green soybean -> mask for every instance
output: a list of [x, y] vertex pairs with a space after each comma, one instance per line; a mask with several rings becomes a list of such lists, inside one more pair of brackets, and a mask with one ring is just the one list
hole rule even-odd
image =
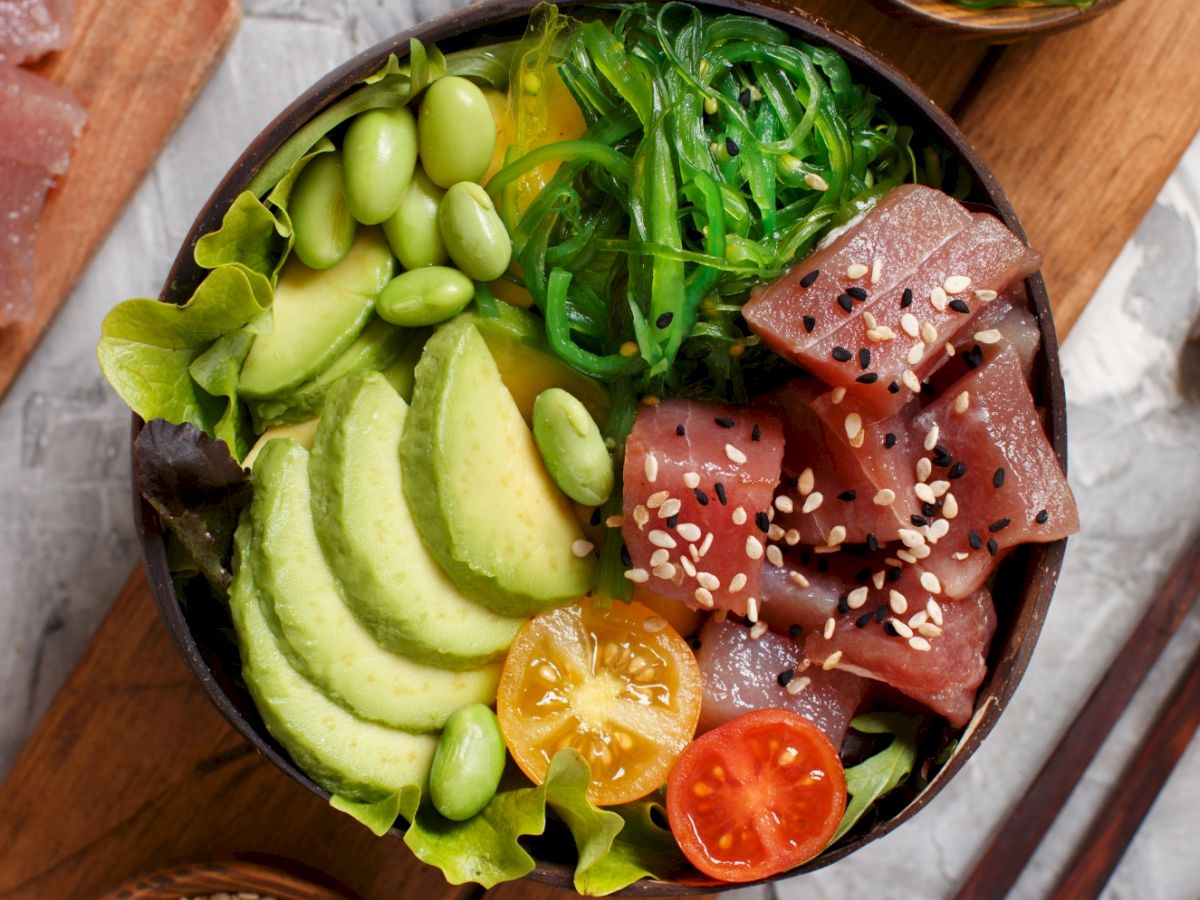
[[433, 183], [419, 166], [398, 209], [383, 225], [389, 244], [404, 268], [409, 270], [445, 263], [448, 257], [438, 223], [438, 213], [445, 191]]
[[493, 281], [505, 272], [511, 260], [512, 250], [511, 240], [487, 192], [480, 185], [470, 182], [459, 182], [450, 187], [442, 200], [438, 217], [441, 236], [450, 257], [461, 271], [476, 281]]
[[348, 208], [343, 185], [343, 165], [341, 153], [334, 151], [316, 156], [304, 168], [292, 189], [288, 205], [288, 212], [293, 228], [293, 248], [298, 258], [307, 266], [314, 269], [329, 269], [345, 258], [355, 240], [357, 225]]
[[418, 122], [418, 137], [421, 162], [426, 172], [435, 183], [445, 188], [462, 181], [479, 181], [486, 172], [492, 159], [496, 139], [496, 126], [487, 100], [481, 89], [466, 79], [455, 76], [446, 76], [435, 81], [426, 91], [421, 103]]
[[575, 396], [560, 388], [549, 388], [538, 395], [533, 406], [533, 433], [536, 444], [549, 473], [560, 490], [572, 499], [587, 506], [599, 506], [608, 499], [614, 487], [613, 463], [597, 424], [584, 406]]
[[430, 796], [435, 807], [444, 817], [458, 821], [468, 819], [484, 808], [495, 793], [505, 766], [505, 747], [495, 713], [484, 704], [474, 704], [458, 710], [449, 718], [436, 749], [430, 774]]
[[392, 324], [407, 327], [417, 327], [436, 324], [452, 317], [462, 310], [474, 298], [475, 286], [471, 279], [456, 269], [440, 266], [429, 266], [408, 271], [397, 276], [384, 287], [376, 302], [376, 309], [380, 317]]
[[399, 207], [413, 177], [417, 156], [417, 126], [412, 112], [406, 106], [392, 109], [375, 109], [357, 115], [348, 127], [343, 144], [346, 195], [350, 211], [358, 221], [364, 224], [379, 224], [392, 216]]

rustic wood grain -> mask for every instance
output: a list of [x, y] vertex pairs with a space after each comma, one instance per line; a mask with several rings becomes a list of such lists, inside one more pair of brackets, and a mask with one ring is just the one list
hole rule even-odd
[[1071, 328], [1200, 127], [1200, 21], [1193, 0], [1157, 0], [1149, 16], [1147, 3], [1124, 3], [1086, 27], [1005, 48], [995, 67], [960, 117], [960, 124], [995, 172], [1021, 217], [1032, 245], [1045, 253], [1044, 274], [1060, 334]]
[[999, 42], [1022, 40], [1035, 33], [1043, 33], [1071, 28], [1088, 22], [1095, 16], [1114, 7], [1124, 0], [1100, 0], [1086, 10], [1067, 7], [1016, 6], [982, 10], [968, 9], [945, 0], [875, 0], [879, 5], [892, 10], [901, 18], [925, 25], [946, 29], [964, 37]]
[[[1064, 739], [1057, 745], [1023, 795], [993, 835], [987, 847], [956, 894], [956, 900], [1001, 900], [1013, 885], [1118, 719], [1200, 594], [1200, 538], [1193, 539], [1176, 562], [1160, 590], [1115, 657], [1121, 664], [1106, 671], [1064, 733]], [[1096, 896], [1099, 890], [1065, 894], [1070, 897]], [[1117, 809], [1106, 804], [1105, 815], [1117, 815]]]
[[170, 866], [137, 876], [106, 893], [100, 900], [179, 900], [186, 897], [207, 896], [218, 893], [233, 894], [246, 893], [283, 900], [348, 900], [351, 894], [338, 886], [319, 883], [321, 876], [308, 873], [300, 874], [248, 860], [232, 859], [204, 863]]
[[76, 0], [75, 30], [70, 46], [34, 67], [35, 71], [72, 91], [88, 110], [88, 120], [68, 171], [50, 193], [41, 217], [35, 248], [35, 313], [34, 320], [0, 328], [0, 393], [2, 397], [65, 300], [80, 273], [215, 66], [241, 19], [240, 0]]

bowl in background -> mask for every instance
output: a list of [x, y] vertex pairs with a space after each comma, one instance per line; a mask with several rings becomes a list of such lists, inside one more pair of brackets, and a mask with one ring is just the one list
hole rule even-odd
[[1098, 0], [1090, 8], [1031, 6], [1009, 6], [990, 9], [968, 9], [947, 0], [874, 0], [878, 6], [899, 17], [917, 24], [945, 30], [963, 38], [985, 40], [995, 43], [1008, 43], [1081, 25], [1098, 15], [1114, 7], [1123, 0]]

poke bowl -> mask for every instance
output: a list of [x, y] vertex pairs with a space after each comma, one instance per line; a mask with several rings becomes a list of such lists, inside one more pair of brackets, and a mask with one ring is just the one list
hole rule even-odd
[[[437, 66], [437, 60], [445, 58], [456, 59], [454, 53], [482, 45], [489, 46], [506, 41], [514, 41], [526, 34], [536, 3], [531, 0], [518, 0], [518, 2], [499, 2], [487, 5], [472, 6], [420, 25], [405, 33], [397, 35], [366, 51], [327, 76], [307, 91], [271, 123], [247, 149], [223, 180], [199, 214], [173, 265], [159, 299], [163, 303], [179, 306], [194, 302], [193, 296], [199, 296], [197, 290], [218, 266], [217, 260], [228, 260], [231, 252], [245, 253], [245, 241], [239, 244], [236, 235], [230, 239], [231, 225], [249, 220], [244, 215], [246, 208], [238, 206], [240, 198], [246, 198], [248, 190], [255, 196], [264, 196], [281, 183], [286, 183], [291, 190], [298, 181], [285, 174], [297, 161], [311, 150], [331, 127], [330, 122], [340, 123], [348, 116], [338, 112], [346, 110], [348, 101], [353, 106], [355, 91], [361, 91], [364, 85], [389, 85], [388, 79], [401, 74], [415, 82], [419, 73]], [[801, 864], [760, 878], [740, 878], [739, 883], [752, 883], [800, 874], [832, 863], [847, 856], [871, 841], [877, 839], [911, 818], [928, 803], [960, 769], [985, 738], [997, 720], [1019, 682], [1031, 655], [1048, 608], [1065, 550], [1065, 537], [1038, 543], [1024, 543], [1010, 548], [1011, 552], [998, 554], [1003, 558], [994, 573], [989, 569], [988, 583], [992, 595], [996, 596], [995, 631], [990, 644], [983, 644], [986, 655], [986, 674], [982, 674], [977, 693], [973, 686], [969, 708], [958, 711], [958, 727], [951, 727], [947, 721], [936, 716], [922, 718], [918, 737], [910, 736], [915, 742], [913, 759], [909, 767], [909, 777], [870, 808], [865, 816], [844, 834], [840, 834], [817, 855], [807, 854]], [[156, 489], [161, 488], [159, 482], [172, 480], [169, 474], [164, 480], [161, 470], [154, 473], [144, 464], [147, 451], [145, 441], [160, 442], [150, 452], [160, 452], [166, 444], [179, 435], [174, 431], [165, 437], [163, 432], [155, 434], [135, 409], [132, 431], [135, 449], [134, 486], [139, 498], [136, 504], [135, 513], [149, 576], [156, 603], [169, 633], [189, 668], [223, 716], [250, 742], [264, 755], [300, 785], [320, 796], [330, 799], [331, 791], [321, 785], [322, 778], [311, 776], [314, 769], [311, 759], [299, 763], [296, 751], [290, 752], [277, 738], [277, 733], [278, 721], [265, 722], [255, 696], [247, 683], [237, 640], [234, 635], [235, 628], [245, 624], [236, 621], [231, 625], [230, 605], [215, 599], [204, 577], [195, 577], [197, 565], [179, 565], [179, 541], [170, 539], [163, 520], [188, 516], [188, 510], [179, 510], [169, 501], [163, 504], [161, 496], [153, 503], [141, 497], [153, 499]], [[834, 74], [833, 81], [848, 87], [845, 82], [839, 82], [841, 71], [834, 57], [844, 60], [845, 72], [853, 82], [853, 89], [846, 95], [858, 98], [877, 98], [878, 108], [886, 110], [887, 121], [880, 125], [880, 134], [902, 134], [903, 151], [893, 155], [894, 165], [922, 165], [923, 179], [940, 181], [958, 192], [958, 199], [930, 201], [952, 205], [955, 215], [967, 217], [973, 222], [984, 219], [989, 223], [1001, 223], [1005, 234], [1014, 237], [1019, 244], [1025, 239], [1019, 220], [1003, 191], [985, 165], [950, 119], [935, 106], [906, 76], [875, 56], [851, 37], [841, 34], [810, 18], [789, 4], [746, 0], [734, 0], [716, 7], [699, 4], [687, 8], [697, 10], [696, 15], [745, 15], [770, 25], [765, 27], [781, 29], [792, 39], [811, 49]], [[1005, 296], [1016, 297], [1015, 303], [1033, 336], [1026, 374], [1040, 423], [1037, 433], [1044, 434], [1047, 451], [1060, 467], [1065, 467], [1066, 432], [1065, 403], [1059, 365], [1057, 343], [1044, 283], [1036, 270], [1036, 260], [1009, 291], [1015, 292]], [[534, 861], [531, 870], [519, 874], [559, 886], [580, 888], [575, 860], [576, 848], [572, 841], [572, 834], [565, 825], [552, 819], [542, 835], [524, 839], [522, 847], [532, 855]], [[692, 893], [717, 888], [728, 887], [729, 883], [704, 873], [682, 861], [668, 873], [646, 872], [654, 877], [639, 879], [631, 878], [623, 879], [621, 883], [607, 882], [605, 887], [590, 886], [600, 892], [618, 892], [635, 895], [663, 895]], [[376, 808], [366, 801], [335, 804], [364, 820], [373, 822], [381, 835], [386, 829], [386, 825], [396, 818], [398, 810], [404, 810], [404, 796], [398, 794], [389, 808], [388, 817], [381, 825]], [[635, 582], [641, 576], [631, 577], [630, 573], [644, 572], [634, 565], [638, 552], [631, 537], [627, 548], [618, 541], [622, 549], [617, 571], [624, 569], [624, 578]], [[261, 495], [271, 494], [275, 502], [285, 505], [288, 501], [288, 491], [277, 483], [274, 488], [267, 488], [269, 480], [264, 472], [260, 487], [255, 488], [254, 510], [258, 510]], [[844, 745], [842, 752], [847, 758], [847, 765], [869, 753], [878, 751], [888, 743], [872, 743], [870, 733], [858, 739], [858, 749], [848, 751]], [[840, 223], [845, 233], [853, 233], [854, 228], [865, 228], [872, 221], [872, 214], [865, 206], [858, 216], [846, 216], [846, 221]], [[647, 391], [639, 391], [633, 406], [634, 411], [672, 408], [669, 403], [658, 406], [658, 399]], [[814, 240], [804, 245], [806, 250], [795, 254], [795, 262], [804, 258], [808, 253], [835, 253], [840, 239], [835, 234], [823, 248], [816, 248]], [[827, 191], [831, 187], [817, 173], [800, 171], [798, 183], [814, 190]], [[723, 146], [715, 142], [711, 149], [714, 154], [724, 154], [721, 158], [725, 163], [741, 151], [732, 137]], [[558, 7], [564, 15], [585, 17], [597, 15], [584, 11], [586, 5], [569, 0]], [[607, 523], [597, 507], [590, 524], [594, 529], [603, 525], [620, 535], [621, 515], [615, 515], [616, 523]], [[603, 549], [595, 549], [592, 541], [582, 541], [585, 546], [582, 553], [577, 549], [581, 543], [577, 540], [570, 545], [575, 556], [590, 554], [593, 550], [600, 556], [600, 567], [604, 565]], [[756, 604], [749, 609], [743, 603], [729, 608], [734, 612], [744, 616], [747, 626], [756, 622]], [[749, 102], [757, 102], [762, 98], [747, 89], [733, 94], [732, 102], [744, 106]], [[224, 397], [220, 396], [219, 379], [215, 379], [203, 399], [208, 402], [214, 399], [222, 402], [220, 409], [224, 410]], [[697, 228], [685, 235], [682, 239], [698, 242], [702, 248], [711, 235]], [[651, 483], [659, 463], [647, 460], [643, 466], [639, 462], [638, 471], [643, 472]], [[728, 460], [746, 462], [745, 453], [726, 443], [725, 450]], [[661, 806], [657, 806], [652, 815], [647, 813], [648, 820], [653, 819], [652, 825], [662, 830], [664, 814]], [[758, 352], [759, 342], [755, 340], [743, 341], [739, 348], [728, 355], [735, 360], [745, 351], [747, 343]], [[627, 352], [615, 352], [611, 355], [614, 365], [621, 364], [621, 358], [635, 358], [638, 351], [635, 347]], [[404, 822], [400, 821], [387, 832], [392, 839], [405, 837]], [[213, 543], [216, 529], [203, 530], [198, 546]], [[981, 348], [977, 343], [967, 355], [967, 368], [974, 370], [978, 363], [970, 363], [972, 352], [982, 361]], [[646, 631], [662, 629], [673, 630], [665, 621], [655, 616], [653, 629], [648, 625], [644, 626]], [[263, 453], [272, 456], [271, 463], [281, 462], [276, 469], [283, 465], [283, 452], [271, 453], [269, 443]], [[225, 349], [234, 342], [229, 335], [214, 334], [209, 337], [219, 343], [226, 340]], [[994, 476], [988, 476], [999, 490], [1005, 474], [1000, 468]], [[705, 492], [696, 487], [696, 500], [706, 507], [710, 506], [709, 496], [699, 497]], [[190, 459], [212, 452], [207, 444], [205, 449], [195, 451], [189, 446]], [[378, 378], [373, 381], [363, 378], [354, 383], [358, 386], [383, 383]], [[788, 669], [787, 678], [806, 682], [807, 678], [798, 678], [802, 669], [795, 673]], [[679, 11], [678, 6], [663, 14], [689, 16], [694, 13]], [[987, 537], [988, 552], [996, 557], [995, 541]], [[255, 333], [252, 322], [248, 325], [243, 321], [244, 329], [236, 334]], [[663, 329], [670, 321], [670, 317], [663, 318], [661, 314], [655, 321]], [[749, 632], [756, 639], [767, 628], [763, 624], [761, 632], [757, 625]], [[767, 512], [763, 511], [760, 526], [765, 535], [768, 531], [766, 523]], [[901, 132], [888, 131], [889, 124], [904, 123]], [[755, 291], [756, 302], [770, 302], [769, 292], [759, 297]], [[751, 440], [758, 443], [760, 430], [756, 422]], [[770, 516], [774, 517], [776, 508], [783, 513], [784, 505], [778, 502], [770, 510]], [[439, 359], [438, 365], [448, 368], [451, 364], [448, 356]], [[786, 409], [780, 416], [785, 431], [789, 424]], [[996, 291], [980, 291], [979, 294], [990, 294], [983, 300], [995, 300]], [[730, 428], [719, 414], [715, 421], [720, 428]], [[946, 344], [946, 358], [954, 356], [953, 348], [948, 340]], [[826, 661], [830, 669], [837, 667], [837, 657], [831, 657]], [[255, 466], [255, 484], [260, 484], [259, 459]], [[478, 71], [486, 64], [495, 67], [493, 58], [487, 58], [474, 72]], [[721, 507], [725, 505], [725, 491], [718, 486]], [[831, 539], [828, 547], [836, 551], [841, 541]], [[916, 197], [916, 191], [901, 192], [894, 196]], [[187, 486], [180, 487], [176, 485], [174, 489], [181, 495], [187, 495]], [[248, 356], [244, 348], [237, 361], [240, 366]], [[899, 702], [901, 710], [912, 711], [902, 697]], [[868, 353], [859, 357], [863, 368], [867, 368]], [[877, 194], [873, 199], [878, 202], [875, 207], [882, 210], [884, 203]], [[867, 277], [870, 266], [863, 266], [863, 272], [854, 277]], [[788, 684], [780, 672], [779, 686], [782, 690]], [[816, 276], [809, 272], [806, 287], [811, 286]], [[972, 532], [972, 548], [980, 541], [979, 536]], [[528, 773], [527, 760], [518, 760], [521, 764], [520, 768]], [[231, 273], [229, 277], [243, 277], [244, 272], [238, 270]], [[912, 636], [913, 630], [901, 622], [899, 626]], [[695, 259], [700, 257], [694, 252], [690, 257], [679, 253], [680, 258]], [[247, 485], [239, 485], [236, 490], [242, 492], [251, 490]], [[679, 424], [674, 434], [684, 435], [683, 425]], [[875, 379], [866, 380], [859, 378], [859, 384], [872, 384]], [[756, 525], [756, 515], [745, 527], [752, 528]], [[941, 193], [929, 188], [921, 197], [931, 194]], [[627, 456], [626, 481], [631, 479]], [[868, 174], [867, 183], [873, 185], [874, 174]], [[431, 364], [424, 367], [424, 371], [434, 371], [435, 366]], [[246, 453], [238, 453], [238, 461], [245, 461]], [[914, 181], [910, 169], [908, 176], [900, 180]], [[214, 240], [213, 235], [224, 235], [226, 240]], [[824, 231], [832, 229], [832, 220], [827, 222]], [[875, 99], [868, 99], [868, 104], [873, 111]], [[1039, 523], [1045, 523], [1044, 511], [1038, 518]], [[840, 402], [845, 395], [843, 390], [834, 403]], [[705, 598], [711, 608], [712, 597], [710, 593]], [[448, 333], [451, 329], [442, 328], [436, 334]], [[953, 300], [950, 305], [963, 304], [963, 300]], [[419, 54], [421, 58], [410, 58], [410, 52]], [[650, 4], [648, 8], [659, 10], [658, 4]], [[847, 295], [842, 294], [837, 300], [840, 304]], [[910, 289], [908, 295], [906, 305], [912, 301]], [[707, 351], [698, 357], [702, 360], [708, 356]], [[845, 299], [845, 306], [851, 306], [851, 299]], [[772, 443], [769, 439], [762, 441], [763, 446]], [[294, 207], [292, 211], [299, 219], [299, 212]], [[857, 302], [858, 294], [848, 295]], [[1011, 471], [1008, 476], [1011, 482], [1015, 475]], [[428, 49], [438, 47], [440, 54]], [[272, 263], [268, 262], [264, 264], [269, 271]], [[414, 399], [414, 411], [420, 402]], [[396, 846], [396, 852], [408, 852]], [[339, 395], [348, 395], [353, 392], [343, 391]], [[710, 505], [715, 509], [717, 505], [714, 499]], [[937, 443], [935, 434], [930, 446]], [[1008, 525], [1005, 521], [996, 532]], [[845, 597], [839, 599], [839, 605], [844, 603]], [[724, 344], [727, 353], [731, 344]], [[885, 618], [881, 614], [878, 621], [883, 622]], [[897, 735], [892, 744], [900, 742]], [[356, 107], [353, 112], [361, 111], [362, 107]], [[807, 494], [813, 494], [810, 484]], [[870, 536], [868, 543], [874, 542], [874, 537]], [[790, 484], [794, 485], [796, 479], [792, 477]], [[541, 775], [547, 778], [544, 767]], [[616, 65], [614, 56], [609, 61]], [[418, 369], [418, 380], [423, 369]], [[534, 435], [539, 434], [534, 424]], [[156, 418], [146, 414], [145, 419]], [[767, 506], [771, 505], [769, 492]], [[865, 622], [856, 627], [863, 629]], [[505, 690], [502, 680], [500, 691]], [[804, 273], [797, 271], [796, 278]], [[526, 89], [532, 83], [525, 82]], [[923, 161], [919, 164], [915, 161], [919, 158]], [[270, 442], [278, 445], [286, 442]], [[777, 475], [779, 462], [776, 458]], [[702, 596], [698, 589], [696, 597]], [[806, 325], [810, 332], [813, 326]], [[721, 613], [721, 622], [726, 617]], [[150, 301], [128, 301], [143, 303]], [[826, 843], [830, 835], [825, 834]], [[234, 471], [241, 471], [236, 465]], [[842, 492], [851, 495], [853, 491]]]
[[993, 6], [980, 5], [974, 8], [948, 0], [877, 0], [889, 12], [917, 23], [953, 32], [963, 37], [983, 39], [998, 43], [1019, 41], [1037, 34], [1046, 34], [1078, 26], [1115, 7], [1122, 0], [1098, 0], [1083, 6], [1066, 3], [1047, 5], [1010, 3]]

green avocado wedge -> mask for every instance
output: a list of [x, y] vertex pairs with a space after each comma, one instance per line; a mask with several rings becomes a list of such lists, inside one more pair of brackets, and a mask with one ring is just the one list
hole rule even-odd
[[494, 698], [500, 672], [498, 663], [458, 673], [423, 665], [381, 647], [349, 610], [323, 556], [313, 524], [309, 484], [309, 454], [293, 440], [272, 440], [261, 453], [254, 468], [255, 490], [251, 508], [255, 535], [250, 559], [268, 619], [275, 627], [293, 664], [325, 694], [360, 717], [409, 731], [431, 731], [440, 728], [455, 710], [471, 703], [490, 703]]
[[240, 649], [243, 678], [270, 733], [280, 742], [300, 768], [327, 791], [361, 802], [373, 802], [415, 786], [424, 789], [437, 743], [436, 736], [407, 733], [358, 718], [329, 699], [292, 667], [265, 618], [247, 553], [250, 537], [249, 521], [245, 516], [235, 535], [235, 574], [230, 593], [230, 607]]
[[555, 486], [543, 464], [530, 431], [504, 383], [485, 341], [471, 321], [460, 317], [444, 325], [429, 339], [417, 368], [413, 402], [401, 443], [404, 489], [424, 541], [433, 557], [467, 595], [503, 615], [527, 615], [582, 597], [592, 585], [595, 561], [593, 555], [575, 556], [572, 545], [584, 539], [567, 498]]
[[313, 514], [321, 547], [350, 607], [382, 645], [426, 664], [455, 669], [478, 665], [505, 652], [524, 620], [502, 616], [464, 596], [426, 550], [404, 496], [399, 449], [409, 409], [381, 373], [364, 373], [341, 381], [329, 393], [309, 464]]
[[376, 297], [394, 274], [395, 260], [380, 228], [363, 228], [348, 254], [335, 267], [319, 271], [308, 268], [295, 257], [285, 265], [273, 295], [273, 330], [256, 338], [243, 365], [239, 383], [239, 396], [249, 401], [279, 396], [318, 376], [354, 342], [372, 315]]

